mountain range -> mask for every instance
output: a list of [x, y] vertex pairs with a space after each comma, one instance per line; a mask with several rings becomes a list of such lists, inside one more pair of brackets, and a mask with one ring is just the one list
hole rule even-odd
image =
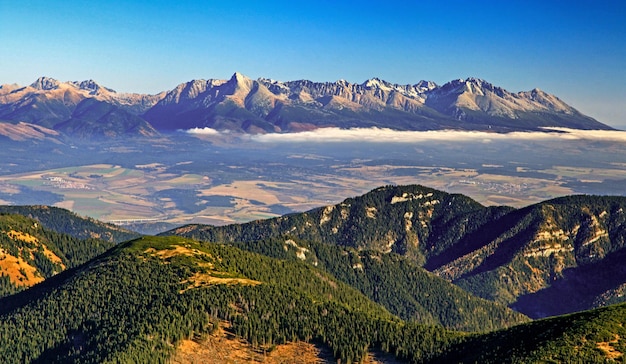
[[[7, 362], [170, 362], [223, 361], [245, 357], [278, 362], [289, 345], [299, 344], [298, 354], [287, 361], [316, 362], [323, 356], [346, 362], [373, 362], [380, 356], [413, 363], [620, 362], [626, 351], [626, 307], [622, 293], [626, 278], [623, 268], [626, 199], [622, 197], [568, 196], [521, 208], [485, 207], [467, 197], [415, 185], [382, 187], [338, 204], [276, 218], [228, 226], [186, 225], [157, 236], [140, 237], [111, 225], [80, 217], [65, 210], [43, 206], [3, 207], [0, 216], [0, 287], [5, 298], [0, 298], [0, 353]], [[535, 318], [562, 315], [534, 321], [510, 308]], [[21, 292], [10, 291], [16, 282]]]
[[153, 95], [130, 93], [119, 93], [92, 80], [63, 82], [42, 76], [29, 86], [0, 85], [0, 135], [16, 140], [29, 135], [36, 140], [58, 132], [65, 136], [85, 138], [109, 138], [123, 136], [153, 137], [160, 133], [195, 128], [209, 128], [241, 133], [287, 133], [327, 127], [351, 128], [360, 127], [376, 127], [400, 130], [477, 130], [503, 132], [526, 130], [538, 131], [543, 127], [563, 127], [577, 129], [611, 129], [610, 127], [584, 115], [555, 96], [537, 89], [526, 92], [513, 93], [480, 79], [472, 78], [454, 80], [440, 86], [431, 81], [421, 81], [413, 85], [398, 85], [374, 78], [357, 85], [343, 80], [335, 82], [315, 82], [304, 80], [283, 82], [262, 78], [254, 80], [236, 72], [229, 80], [194, 80], [178, 85], [174, 89]]

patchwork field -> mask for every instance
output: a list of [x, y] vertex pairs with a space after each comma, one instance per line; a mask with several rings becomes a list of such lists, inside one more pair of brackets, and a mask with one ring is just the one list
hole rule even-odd
[[35, 153], [31, 156], [22, 151], [4, 150], [4, 162], [0, 161], [0, 204], [43, 204], [63, 207], [84, 215], [120, 224], [157, 221], [178, 224], [195, 222], [221, 225], [271, 217], [336, 203], [348, 197], [360, 195], [376, 187], [391, 184], [421, 184], [449, 192], [465, 194], [486, 205], [509, 205], [519, 207], [555, 197], [576, 193], [626, 195], [626, 145], [577, 142], [566, 144], [540, 145], [518, 141], [495, 143], [422, 143], [418, 144], [354, 143], [350, 144], [310, 143], [270, 145], [258, 144], [217, 146], [195, 139], [185, 139], [183, 143], [168, 142], [161, 145], [138, 145], [131, 149], [123, 145], [75, 146], [55, 154]]
[[[407, 167], [390, 165], [371, 167], [334, 167], [335, 175], [310, 175], [303, 179], [280, 182], [269, 182], [265, 180], [239, 180], [224, 184], [214, 184], [209, 175], [183, 174], [177, 176], [159, 168], [149, 169], [140, 167], [133, 169], [112, 165], [90, 165], [69, 168], [56, 169], [16, 175], [0, 176], [0, 193], [8, 195], [15, 193], [17, 186], [26, 186], [33, 191], [53, 193], [62, 199], [54, 205], [103, 220], [121, 223], [134, 220], [155, 220], [175, 223], [200, 222], [216, 224], [225, 224], [277, 216], [290, 211], [302, 211], [340, 201], [344, 198], [357, 195], [381, 185], [418, 183], [439, 189], [471, 196], [483, 204], [503, 204], [515, 206], [522, 206], [549, 198], [574, 193], [573, 189], [565, 186], [560, 172], [565, 171], [568, 177], [578, 177], [573, 168], [552, 170], [558, 178], [552, 179], [507, 176], [490, 173], [481, 173], [473, 169], [435, 168], [431, 167], [412, 167], [414, 174], [397, 176], [396, 172], [407, 174]], [[581, 179], [588, 178], [589, 172], [585, 170], [580, 174]], [[161, 191], [178, 191], [165, 196]], [[615, 173], [619, 171], [604, 171]]]

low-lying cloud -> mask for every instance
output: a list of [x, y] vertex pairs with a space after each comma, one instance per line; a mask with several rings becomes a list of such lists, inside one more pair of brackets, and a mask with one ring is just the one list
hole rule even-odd
[[[444, 130], [428, 131], [399, 131], [386, 128], [359, 128], [343, 129], [331, 127], [294, 133], [276, 133], [247, 135], [241, 135], [239, 138], [261, 143], [330, 143], [353, 142], [382, 143], [409, 143], [435, 141], [483, 142], [517, 140], [592, 140], [626, 142], [626, 131], [602, 130], [583, 130], [564, 128], [545, 128], [545, 131], [500, 133], [477, 131]], [[205, 135], [216, 136], [225, 135], [234, 136], [230, 131], [220, 131], [207, 127], [189, 129], [184, 132], [200, 136]]]
[[433, 131], [400, 131], [383, 128], [356, 128], [350, 129], [328, 128], [322, 128], [311, 131], [283, 134], [276, 133], [250, 136], [251, 140], [264, 143], [297, 142], [336, 142], [407, 143], [434, 141], [471, 141], [482, 142], [516, 140], [583, 140], [626, 141], [626, 131], [581, 130], [562, 128], [550, 128], [543, 132], [524, 132], [496, 133], [476, 131], [443, 130]]
[[225, 133], [211, 128], [205, 127], [203, 128], [194, 128], [186, 130], [185, 132], [190, 134], [203, 135], [219, 135]]

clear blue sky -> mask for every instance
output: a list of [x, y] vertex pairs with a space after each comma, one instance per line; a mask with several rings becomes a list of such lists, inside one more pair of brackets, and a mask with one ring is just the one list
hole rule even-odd
[[581, 111], [612, 126], [626, 129], [626, 1], [501, 1], [341, 1], [223, 1], [54, 1], [0, 0], [0, 83], [30, 84], [42, 74], [63, 81], [91, 79], [118, 91], [153, 93], [170, 89], [182, 82], [202, 78], [229, 78], [235, 70], [253, 78], [264, 77], [285, 81], [299, 79], [330, 81], [341, 79], [359, 83], [375, 76], [402, 85], [425, 79], [442, 84], [456, 78], [478, 77], [515, 92], [539, 88], [556, 95]]

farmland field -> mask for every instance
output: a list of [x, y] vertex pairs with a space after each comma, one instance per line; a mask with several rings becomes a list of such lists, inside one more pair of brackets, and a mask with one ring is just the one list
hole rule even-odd
[[562, 195], [582, 193], [626, 195], [626, 146], [616, 143], [603, 143], [574, 140], [540, 144], [532, 141], [458, 142], [383, 143], [282, 143], [272, 145], [250, 141], [238, 144], [222, 144], [180, 135], [176, 135], [156, 143], [122, 141], [91, 145], [56, 146], [57, 153], [47, 153], [35, 147], [26, 156], [18, 150], [24, 146], [2, 149], [3, 160], [0, 164], [0, 204], [47, 204], [67, 208], [80, 214], [119, 223], [137, 220], [161, 221], [177, 224], [196, 222], [221, 225], [271, 217], [339, 202], [345, 198], [362, 194], [381, 185], [394, 184], [420, 184], [450, 192], [465, 194], [486, 205], [509, 205], [519, 207]]

